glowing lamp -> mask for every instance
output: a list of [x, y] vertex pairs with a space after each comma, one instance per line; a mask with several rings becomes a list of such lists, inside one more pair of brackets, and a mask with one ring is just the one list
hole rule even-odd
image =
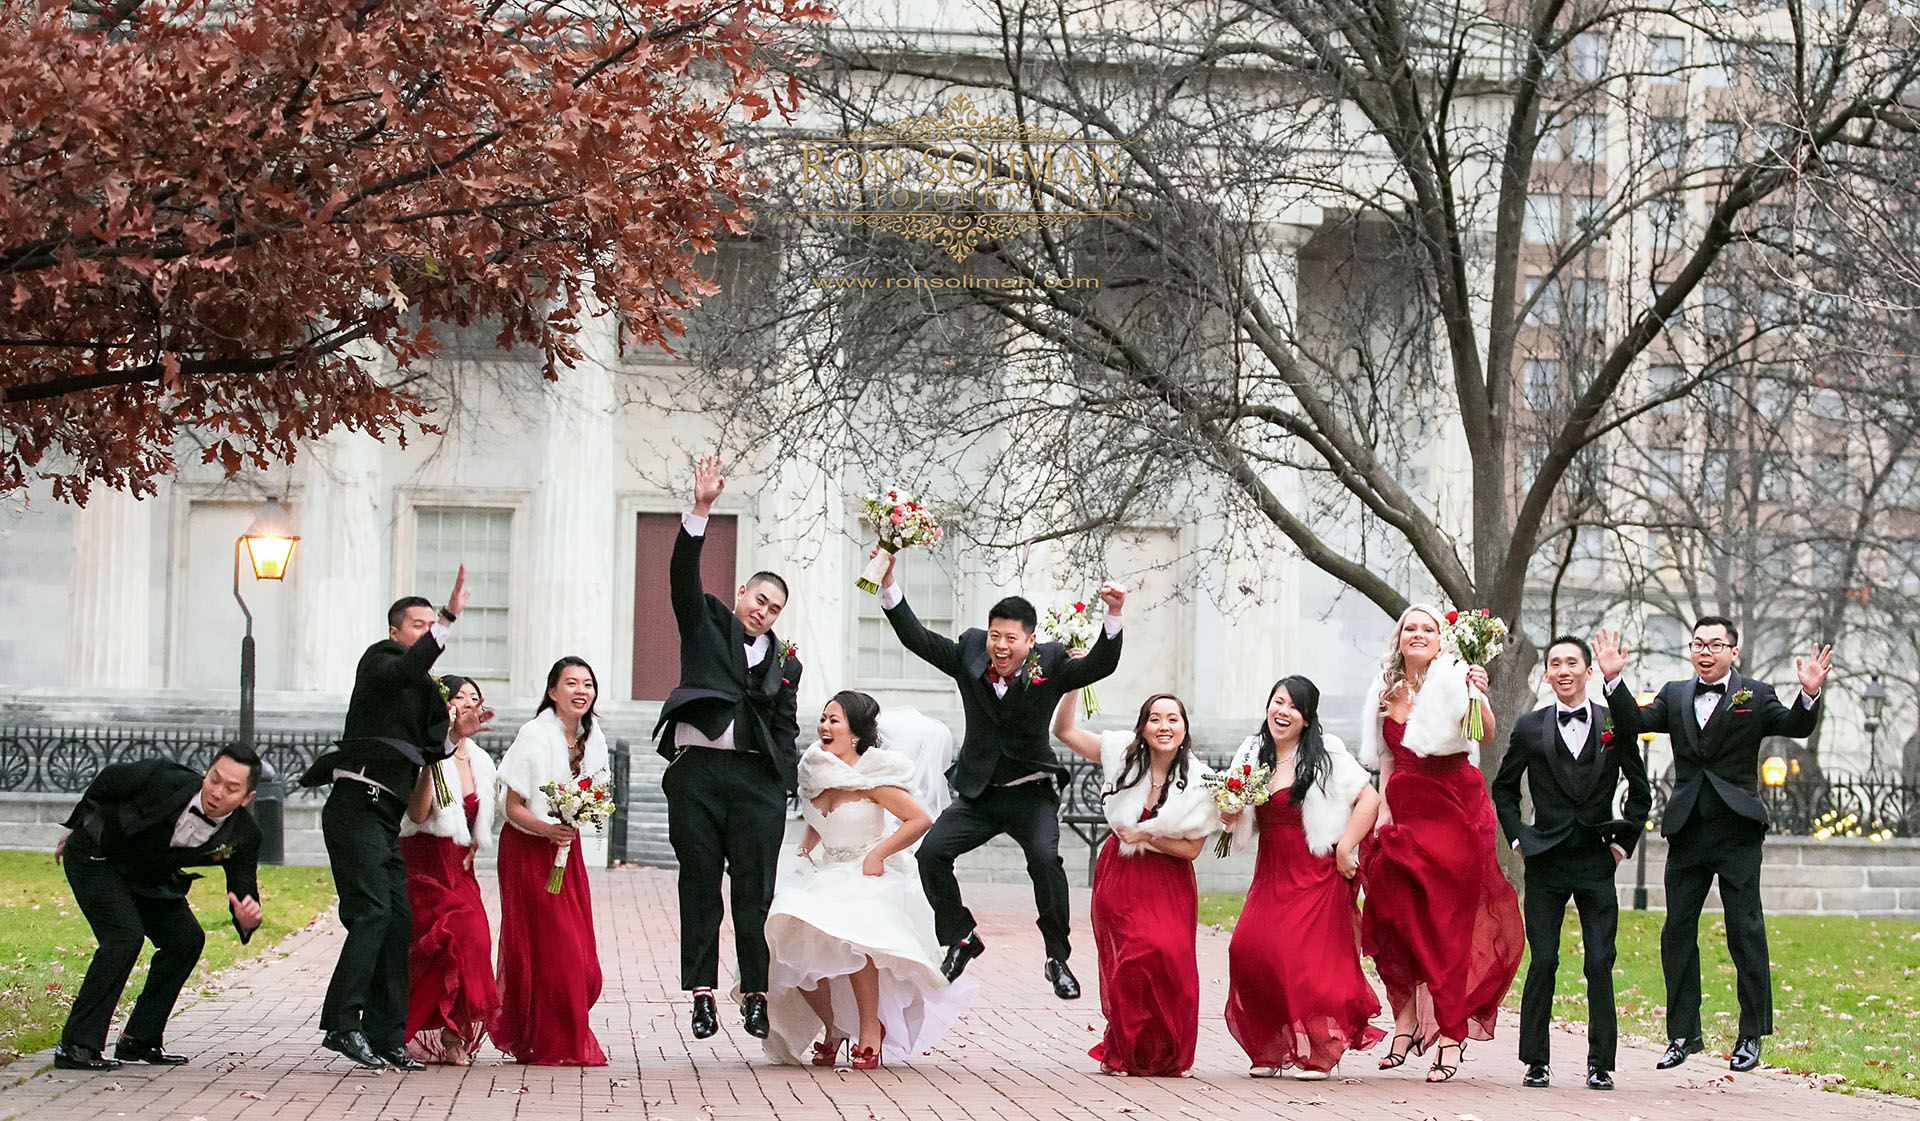
[[1767, 786], [1774, 787], [1782, 786], [1786, 780], [1788, 769], [1787, 761], [1782, 757], [1777, 755], [1766, 758], [1761, 765], [1761, 774], [1762, 780]]
[[240, 539], [246, 549], [253, 572], [258, 580], [283, 580], [299, 537], [294, 533], [291, 520], [275, 495], [270, 495]]

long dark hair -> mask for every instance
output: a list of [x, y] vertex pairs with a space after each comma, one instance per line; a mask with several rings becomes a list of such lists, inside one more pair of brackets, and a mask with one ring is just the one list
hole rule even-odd
[[[1331, 766], [1322, 727], [1318, 717], [1319, 690], [1310, 679], [1300, 675], [1291, 675], [1281, 679], [1270, 689], [1268, 703], [1270, 707], [1275, 694], [1285, 687], [1293, 707], [1299, 712], [1303, 725], [1294, 757], [1294, 780], [1289, 791], [1288, 804], [1298, 805]], [[1270, 769], [1277, 765], [1277, 747], [1272, 737], [1269, 722], [1263, 717], [1257, 734], [1260, 741], [1259, 762]]]
[[853, 737], [857, 755], [862, 755], [878, 741], [877, 719], [880, 712], [880, 706], [876, 700], [866, 693], [852, 690], [842, 690], [828, 700], [841, 706], [850, 733]]
[[535, 715], [555, 708], [555, 703], [550, 693], [557, 684], [562, 673], [566, 668], [575, 666], [585, 669], [594, 686], [594, 698], [580, 718], [577, 741], [584, 744], [591, 731], [594, 713], [599, 694], [597, 676], [590, 665], [581, 657], [568, 655], [561, 658], [550, 668], [542, 698]]
[[449, 703], [458, 693], [462, 687], [471, 686], [475, 692], [477, 701], [484, 702], [484, 696], [479, 683], [476, 679], [453, 674], [442, 675], [438, 682], [445, 691]]
[[1103, 800], [1146, 779], [1150, 775], [1151, 749], [1146, 739], [1145, 730], [1154, 705], [1163, 700], [1171, 700], [1179, 708], [1184, 730], [1183, 738], [1168, 769], [1168, 781], [1147, 817], [1155, 816], [1175, 786], [1182, 790], [1186, 788], [1192, 746], [1190, 725], [1185, 705], [1176, 695], [1169, 693], [1151, 695], [1143, 702], [1138, 715], [1132, 741], [1128, 746], [1124, 761], [1112, 787], [1103, 793]]

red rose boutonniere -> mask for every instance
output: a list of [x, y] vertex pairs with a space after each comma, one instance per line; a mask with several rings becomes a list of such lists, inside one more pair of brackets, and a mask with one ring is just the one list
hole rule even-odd
[[1599, 741], [1605, 750], [1612, 751], [1615, 738], [1613, 719], [1609, 716], [1604, 719], [1602, 727], [1599, 733]]
[[1751, 690], [1743, 687], [1729, 698], [1729, 703], [1733, 705], [1740, 705], [1752, 700], [1753, 694]]
[[1043, 684], [1047, 679], [1041, 671], [1039, 652], [1035, 651], [1029, 655], [1020, 672], [1025, 675], [1028, 682], [1034, 685]]
[[792, 658], [797, 654], [797, 647], [795, 643], [790, 641], [783, 641], [778, 657], [783, 662]]
[[209, 861], [217, 864], [222, 862], [234, 852], [232, 844], [223, 844], [210, 851], [206, 856]]

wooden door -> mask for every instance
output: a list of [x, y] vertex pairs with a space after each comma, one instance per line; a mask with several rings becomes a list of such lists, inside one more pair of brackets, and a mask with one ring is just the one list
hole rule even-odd
[[[679, 637], [670, 602], [668, 569], [673, 545], [681, 526], [681, 514], [642, 513], [637, 515], [633, 645], [632, 700], [663, 701], [680, 680]], [[731, 604], [736, 590], [737, 523], [735, 517], [715, 515], [709, 518], [701, 563], [701, 581], [706, 591]]]

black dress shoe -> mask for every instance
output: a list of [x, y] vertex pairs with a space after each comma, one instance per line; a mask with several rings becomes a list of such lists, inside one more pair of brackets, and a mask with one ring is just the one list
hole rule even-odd
[[1057, 997], [1068, 1000], [1080, 998], [1081, 993], [1080, 986], [1064, 960], [1048, 959], [1045, 969], [1045, 975], [1052, 984]]
[[359, 1066], [374, 1069], [384, 1068], [385, 1064], [374, 1051], [363, 1032], [356, 1030], [328, 1031], [323, 1038], [323, 1047], [345, 1056]]
[[1610, 1072], [1597, 1068], [1589, 1068], [1586, 1085], [1590, 1090], [1605, 1091], [1611, 1091], [1615, 1088]]
[[106, 1058], [98, 1049], [76, 1045], [61, 1044], [55, 1048], [53, 1066], [58, 1069], [68, 1070], [109, 1071], [119, 1069], [122, 1065], [120, 1060]]
[[769, 1036], [768, 1003], [764, 994], [749, 994], [744, 998], [743, 1015], [744, 1030], [751, 1036], [763, 1039]]
[[1530, 1088], [1547, 1088], [1550, 1084], [1550, 1067], [1544, 1063], [1531, 1063], [1528, 1067], [1523, 1079], [1523, 1085]]
[[386, 1065], [402, 1071], [418, 1071], [426, 1069], [425, 1063], [412, 1058], [406, 1054], [404, 1048], [392, 1048], [390, 1049], [379, 1049], [374, 1052]]
[[1745, 1072], [1753, 1070], [1760, 1065], [1761, 1041], [1759, 1037], [1743, 1037], [1738, 1038], [1730, 1058], [1730, 1069], [1737, 1072]]
[[713, 996], [709, 993], [702, 993], [694, 995], [691, 1019], [691, 1029], [695, 1039], [704, 1039], [713, 1036], [718, 1030], [717, 1010]]
[[1705, 1048], [1702, 1040], [1696, 1038], [1689, 1040], [1671, 1039], [1666, 1050], [1656, 1065], [1657, 1069], [1663, 1070], [1670, 1069], [1684, 1063], [1689, 1055], [1701, 1052]]
[[115, 1045], [114, 1057], [124, 1062], [142, 1062], [155, 1065], [177, 1066], [188, 1063], [187, 1056], [165, 1052], [158, 1043], [147, 1043], [122, 1035]]
[[984, 943], [976, 931], [949, 947], [942, 966], [942, 972], [950, 982], [959, 977], [970, 960], [984, 953]]

